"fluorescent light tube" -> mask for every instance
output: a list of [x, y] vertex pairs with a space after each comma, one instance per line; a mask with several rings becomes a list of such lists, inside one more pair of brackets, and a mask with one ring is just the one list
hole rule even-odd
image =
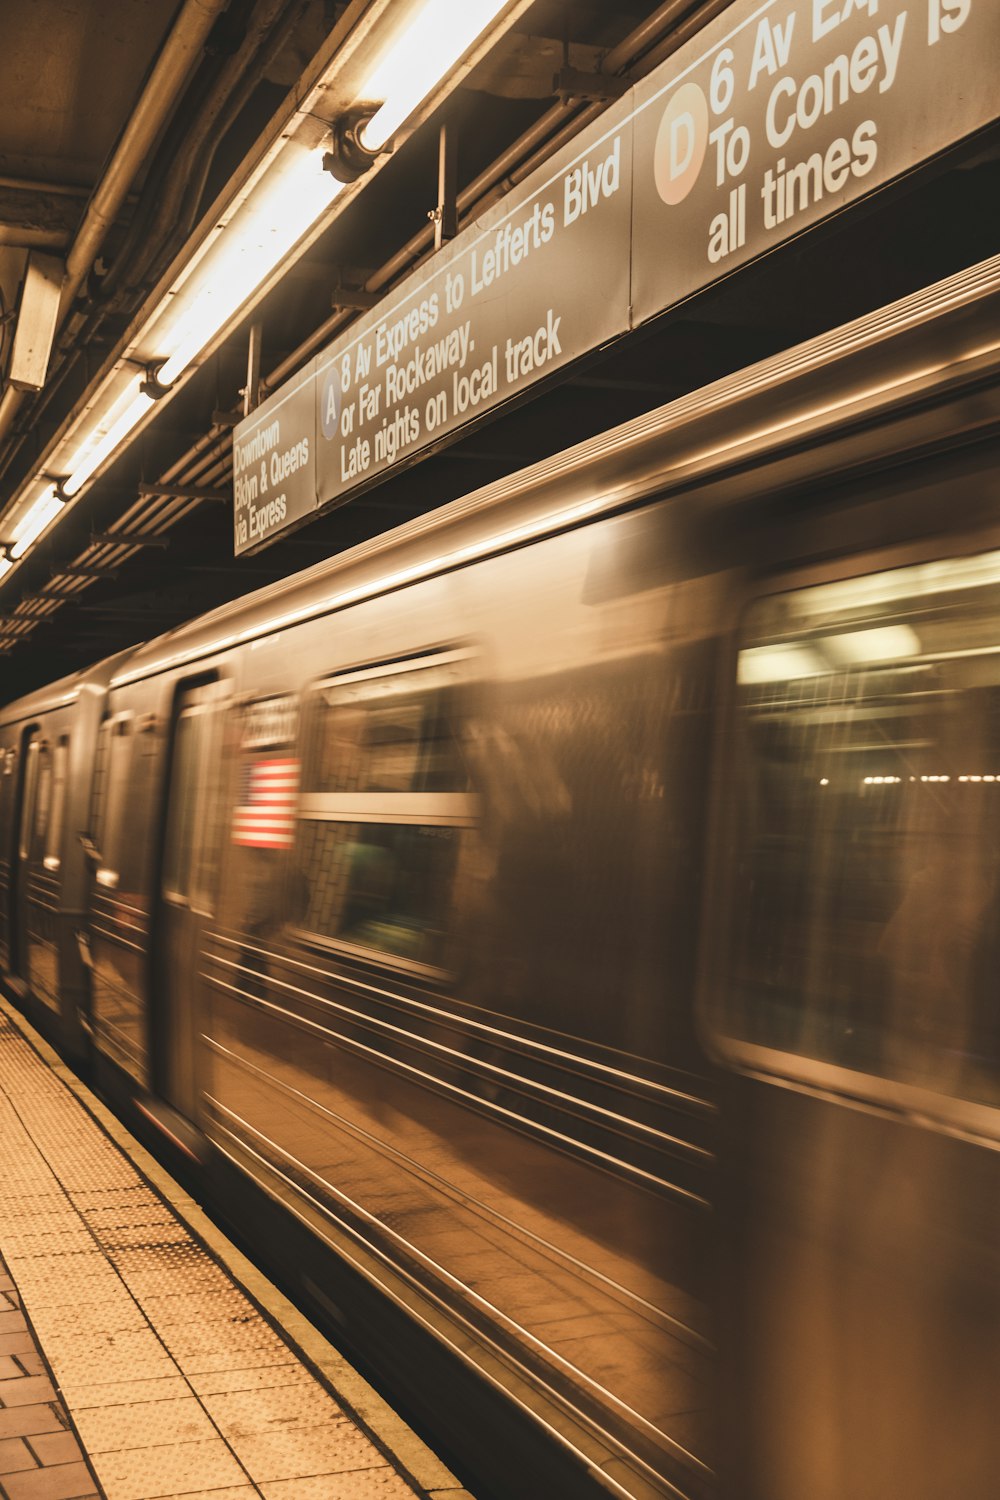
[[428, 0], [419, 13], [377, 64], [359, 94], [362, 101], [382, 101], [380, 108], [358, 134], [365, 150], [378, 151], [471, 46], [478, 36], [504, 8], [508, 0]]
[[14, 566], [12, 559], [6, 556], [0, 556], [0, 579]]
[[892, 625], [863, 629], [819, 638], [817, 643], [825, 654], [837, 664], [849, 666], [888, 661], [920, 655], [921, 647], [919, 638], [914, 630], [906, 625]]
[[[71, 472], [62, 485], [63, 495], [73, 497], [100, 466], [118, 447], [154, 404], [154, 398], [139, 391], [142, 378], [137, 376], [127, 387], [125, 394], [113, 408], [107, 419], [112, 424], [103, 431], [101, 423], [92, 431], [71, 462]], [[122, 408], [125, 400], [129, 403]]]
[[259, 187], [224, 228], [189, 279], [173, 295], [169, 330], [165, 335], [165, 362], [156, 373], [161, 385], [171, 385], [281, 261], [332, 202], [344, 186], [322, 168], [324, 149], [308, 149], [289, 141], [269, 170]]
[[49, 485], [36, 502], [19, 526], [14, 544], [9, 549], [9, 559], [20, 559], [62, 509], [64, 503], [55, 493], [55, 485]]
[[833, 670], [811, 646], [796, 643], [745, 648], [739, 654], [737, 672], [738, 684], [748, 686], [774, 682], [784, 682], [828, 673]]

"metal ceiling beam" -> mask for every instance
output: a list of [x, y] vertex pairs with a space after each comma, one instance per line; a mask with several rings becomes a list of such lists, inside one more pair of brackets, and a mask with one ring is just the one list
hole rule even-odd
[[230, 492], [193, 484], [138, 483], [137, 488], [138, 496], [160, 498], [203, 501], [217, 503], [229, 503], [231, 499]]
[[146, 547], [165, 549], [171, 545], [170, 538], [165, 535], [131, 534], [108, 532], [93, 532], [90, 538], [91, 545], [103, 544], [141, 548]]
[[0, 183], [0, 244], [18, 248], [36, 248], [63, 249], [68, 243], [80, 219], [81, 207], [79, 201], [63, 193], [44, 190], [38, 187], [17, 188]]

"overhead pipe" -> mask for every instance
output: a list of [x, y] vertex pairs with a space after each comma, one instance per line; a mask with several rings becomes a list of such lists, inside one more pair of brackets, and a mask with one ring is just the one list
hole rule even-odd
[[115, 300], [156, 279], [162, 266], [174, 256], [193, 226], [219, 143], [263, 76], [270, 61], [294, 33], [307, 0], [256, 0], [247, 20], [245, 32], [237, 50], [227, 58], [208, 95], [195, 105], [195, 116], [170, 151], [167, 168], [159, 182], [147, 181], [138, 213], [129, 228], [128, 236], [101, 291], [102, 299]]
[[91, 268], [109, 229], [117, 218], [137, 172], [174, 107], [180, 89], [200, 57], [212, 28], [230, 0], [186, 0], [152, 71], [109, 164], [90, 201], [66, 263], [66, 279], [61, 296], [60, 317], [64, 316]]

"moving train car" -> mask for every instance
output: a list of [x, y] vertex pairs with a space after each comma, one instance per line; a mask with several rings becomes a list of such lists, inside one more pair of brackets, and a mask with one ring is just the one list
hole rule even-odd
[[529, 469], [0, 712], [0, 964], [18, 1002], [117, 1099], [188, 1153], [204, 1193], [436, 1437], [482, 1495], [732, 1496], [739, 1500], [987, 1500], [1000, 1467], [995, 1401], [1000, 1380], [1000, 779], [1000, 258]]

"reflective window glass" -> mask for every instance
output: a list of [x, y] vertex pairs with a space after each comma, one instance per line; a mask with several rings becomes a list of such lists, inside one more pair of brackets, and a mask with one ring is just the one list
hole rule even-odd
[[462, 747], [459, 694], [467, 666], [458, 652], [348, 676], [321, 685], [310, 706], [310, 748], [300, 809], [301, 826], [297, 852], [297, 877], [301, 885], [302, 926], [310, 933], [343, 946], [388, 956], [400, 962], [435, 969], [445, 967], [447, 919], [464, 831], [477, 816]]
[[40, 751], [40, 742], [36, 739], [32, 739], [27, 748], [22, 805], [20, 823], [19, 858], [24, 861], [29, 857], [32, 825], [35, 810], [39, 771]]
[[730, 966], [726, 990], [726, 1030], [758, 1044], [986, 1102], [1000, 1103], [1000, 1015], [996, 976], [1000, 969], [1000, 554], [916, 566], [786, 594], [758, 603], [748, 618], [738, 663], [739, 721], [736, 804], [741, 825], [735, 859]]
[[206, 732], [208, 721], [205, 714], [196, 710], [185, 710], [178, 719], [175, 737], [168, 804], [168, 816], [163, 871], [163, 888], [169, 895], [186, 900], [190, 899], [197, 856], [196, 849], [200, 833], [199, 799], [204, 769]]
[[46, 867], [57, 870], [60, 866], [68, 763], [69, 741], [67, 736], [62, 736], [54, 748], [52, 772], [53, 781], [51, 811], [44, 853]]
[[97, 841], [104, 862], [96, 875], [98, 884], [117, 887], [128, 830], [127, 810], [133, 736], [131, 718], [124, 716], [109, 722], [107, 729], [108, 741], [107, 782], [100, 795], [101, 817]]
[[35, 822], [34, 835], [36, 858], [39, 850], [45, 847], [49, 824], [52, 796], [53, 769], [51, 752], [47, 743], [43, 742], [39, 747], [39, 761], [35, 805]]
[[465, 789], [468, 779], [453, 719], [457, 677], [453, 666], [437, 666], [325, 687], [320, 697], [326, 710], [314, 722], [314, 752], [311, 789], [318, 792], [393, 793]]

